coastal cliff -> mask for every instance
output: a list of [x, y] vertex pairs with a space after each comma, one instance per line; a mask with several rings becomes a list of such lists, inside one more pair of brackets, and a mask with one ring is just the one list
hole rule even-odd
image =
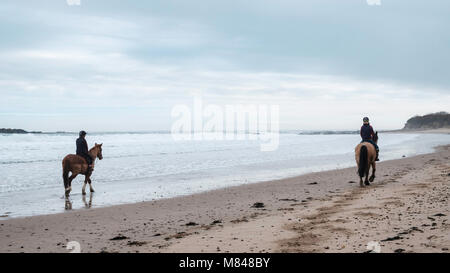
[[416, 116], [409, 119], [406, 123], [403, 129], [404, 130], [430, 129], [450, 128], [450, 114], [446, 112], [439, 112], [437, 113], [429, 114], [422, 116]]

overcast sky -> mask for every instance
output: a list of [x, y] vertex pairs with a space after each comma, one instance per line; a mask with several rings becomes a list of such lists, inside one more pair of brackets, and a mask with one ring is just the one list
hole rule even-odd
[[172, 122], [171, 109], [177, 104], [183, 103], [192, 106], [194, 95], [202, 95], [204, 102], [222, 105], [233, 103], [258, 104], [278, 104], [280, 108], [281, 129], [358, 129], [363, 116], [369, 116], [376, 129], [400, 129], [411, 115], [450, 110], [450, 1], [381, 0], [381, 6], [371, 6], [364, 0], [265, 1], [261, 0], [147, 1], [81, 0], [80, 6], [69, 6], [65, 0], [5, 0], [0, 6], [0, 127], [7, 127], [49, 131], [63, 130], [114, 131], [170, 130]]

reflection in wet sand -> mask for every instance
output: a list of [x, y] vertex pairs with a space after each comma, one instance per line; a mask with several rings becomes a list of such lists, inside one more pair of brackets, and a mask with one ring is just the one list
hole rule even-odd
[[89, 202], [86, 202], [86, 195], [84, 195], [83, 194], [82, 199], [85, 205], [85, 208], [91, 208], [92, 206], [93, 192], [91, 192], [90, 195]]
[[[93, 193], [90, 193], [89, 198], [89, 200], [86, 199], [86, 195], [82, 195], [82, 202], [83, 202], [86, 209], [88, 209], [92, 207]], [[70, 197], [65, 197], [65, 210], [72, 210], [72, 207], [73, 203]]]
[[65, 210], [72, 210], [72, 203], [69, 197], [66, 197], [65, 200]]

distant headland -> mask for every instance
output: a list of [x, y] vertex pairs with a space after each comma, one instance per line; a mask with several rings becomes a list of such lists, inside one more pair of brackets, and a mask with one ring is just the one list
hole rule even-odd
[[439, 112], [420, 116], [415, 116], [409, 119], [404, 126], [403, 130], [420, 130], [439, 129], [450, 128], [450, 114], [446, 112]]
[[4, 128], [0, 128], [0, 134], [26, 134], [31, 133], [38, 134], [43, 132], [37, 131], [33, 131], [29, 132], [22, 129], [18, 129]]

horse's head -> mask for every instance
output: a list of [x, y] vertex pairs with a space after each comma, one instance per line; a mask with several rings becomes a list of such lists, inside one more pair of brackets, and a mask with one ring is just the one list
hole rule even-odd
[[373, 140], [377, 145], [378, 139], [378, 132], [375, 132], [373, 139]]
[[102, 144], [99, 144], [95, 143], [95, 147], [97, 150], [97, 155], [100, 160], [104, 159], [103, 158], [102, 153]]

